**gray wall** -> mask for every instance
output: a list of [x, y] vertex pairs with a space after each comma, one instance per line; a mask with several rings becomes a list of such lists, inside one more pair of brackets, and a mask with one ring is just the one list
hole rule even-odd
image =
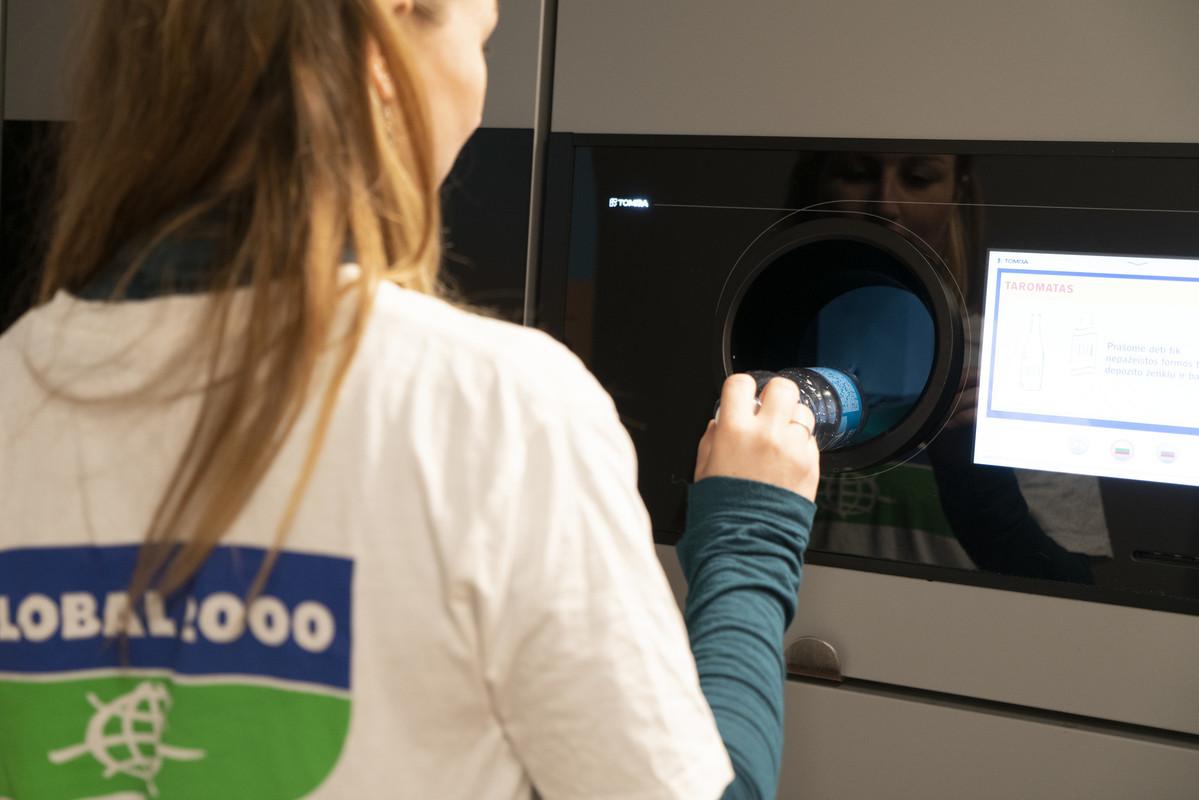
[[785, 692], [787, 753], [782, 766], [778, 800], [888, 798], [931, 800], [1075, 800], [1128, 800], [1135, 797], [1156, 800], [1193, 800], [1199, 780], [1199, 754], [1191, 747], [1147, 737], [1127, 737], [1081, 725], [1062, 725], [1012, 714], [981, 712], [971, 707], [947, 702], [927, 702], [849, 686], [836, 687], [809, 683], [789, 683]]
[[499, 25], [491, 41], [488, 58], [490, 77], [482, 127], [497, 128], [533, 128], [535, 119], [542, 0], [500, 0], [501, 13]]
[[60, 120], [66, 118], [65, 83], [71, 39], [83, 0], [7, 0], [7, 29], [5, 33], [5, 47], [6, 69], [4, 99], [4, 118], [12, 120]]
[[[4, 117], [5, 95], [4, 89], [5, 85], [6, 48], [6, 34], [7, 0], [0, 0], [0, 123], [2, 123]], [[3, 125], [0, 124], [0, 152], [3, 152]], [[3, 171], [2, 159], [0, 159], [0, 179], [2, 179]]]
[[1098, 140], [1199, 142], [1199, 45], [1199, 1], [1186, 0], [744, 0], [735, 4], [723, 0], [560, 0], [553, 128], [580, 133], [672, 133], [879, 138]]
[[[845, 676], [851, 678], [1171, 731], [1192, 737], [1199, 736], [1199, 676], [1193, 666], [1199, 659], [1199, 617], [1159, 612], [812, 565], [806, 565], [797, 614], [785, 637], [788, 643], [802, 636], [815, 636], [835, 646]], [[657, 545], [657, 553], [681, 606], [687, 589], [674, 547]], [[1191, 757], [1199, 764], [1199, 749], [1192, 749]]]
[[[84, 4], [96, 0], [8, 0], [7, 69], [4, 118], [14, 120], [63, 120], [69, 115], [65, 98], [65, 85], [71, 51], [72, 35]], [[535, 111], [538, 47], [542, 0], [502, 0], [501, 22], [491, 42], [489, 58], [491, 76], [484, 118], [484, 127], [511, 128], [533, 128]]]
[[[1194, 797], [1199, 772], [1199, 750], [1192, 739], [1199, 730], [1199, 687], [1192, 664], [1199, 655], [1199, 618], [806, 565], [798, 612], [785, 640], [814, 635], [836, 646], [848, 684], [788, 681], [785, 692], [785, 744], [778, 800], [798, 798], [921, 798], [928, 800], [1011, 798], [1114, 800], [1140, 796], [1168, 800]], [[688, 591], [674, 548], [658, 544], [656, 550], [681, 608]], [[1113, 720], [1182, 732], [1185, 736], [1126, 729], [1082, 717]], [[1030, 710], [1037, 708], [1083, 716], [1065, 717]], [[1006, 703], [993, 707], [971, 698]], [[927, 696], [910, 688], [938, 691]]]

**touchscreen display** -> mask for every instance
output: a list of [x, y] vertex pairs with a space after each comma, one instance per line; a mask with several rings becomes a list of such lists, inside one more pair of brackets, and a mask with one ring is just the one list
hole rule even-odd
[[1199, 282], [1199, 260], [992, 250], [989, 254], [987, 291], [979, 365], [977, 422], [974, 455], [975, 463], [1187, 485], [1199, 485]]

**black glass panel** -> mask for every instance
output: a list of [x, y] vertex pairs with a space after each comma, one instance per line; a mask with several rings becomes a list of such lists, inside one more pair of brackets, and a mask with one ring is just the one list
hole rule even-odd
[[[530, 129], [479, 129], [465, 146], [443, 190], [443, 220], [446, 232], [444, 275], [462, 300], [512, 321], [523, 317], [533, 136]], [[56, 170], [56, 148], [62, 132], [63, 123], [5, 121], [3, 141], [3, 188], [0, 198], [0, 332], [14, 322], [34, 302], [39, 269], [49, 231], [49, 210]]]
[[479, 129], [467, 143], [443, 189], [443, 209], [446, 234], [445, 276], [466, 301], [485, 308], [508, 320], [517, 321], [523, 318], [533, 144], [533, 131], [525, 129], [489, 129]]
[[0, 194], [0, 332], [4, 331], [32, 305], [36, 297], [42, 255], [49, 228], [47, 213], [53, 190], [56, 145], [62, 129], [62, 123], [5, 120], [3, 124], [3, 179]]
[[[718, 139], [675, 137], [561, 137], [553, 148], [548, 196], [567, 199], [549, 208], [539, 303], [543, 322], [582, 356], [612, 393], [639, 452], [642, 488], [660, 542], [673, 542], [681, 532], [695, 449], [725, 374], [734, 369], [830, 366], [856, 372], [876, 413], [870, 432], [848, 449], [827, 454], [810, 558], [815, 562], [1194, 613], [1199, 610], [1199, 488], [1188, 484], [1199, 456], [1199, 435], [1178, 448], [1152, 448], [1159, 470], [1145, 479], [1111, 476], [1128, 449], [1109, 445], [1102, 428], [1084, 427], [1094, 438], [1089, 467], [998, 465], [975, 454], [979, 413], [992, 414], [990, 399], [980, 396], [988, 292], [996, 289], [991, 251], [1199, 259], [1199, 150], [1195, 147]], [[1036, 448], [1070, 458], [1072, 421], [1049, 424]], [[1077, 349], [1082, 314], [1070, 312], [1063, 347]], [[1029, 351], [1026, 318], [1016, 315], [1015, 351]], [[1105, 348], [1102, 332], [1085, 340]]]

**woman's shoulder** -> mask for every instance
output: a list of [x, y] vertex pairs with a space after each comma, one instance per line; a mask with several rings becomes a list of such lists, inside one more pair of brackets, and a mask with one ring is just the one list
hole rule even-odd
[[480, 389], [512, 395], [536, 408], [570, 406], [576, 413], [589, 405], [607, 415], [612, 409], [612, 401], [580, 359], [564, 345], [542, 331], [470, 311], [441, 299], [387, 284], [378, 291], [363, 347], [370, 356], [404, 364], [421, 363], [423, 373], [437, 373], [439, 383], [449, 381], [451, 387]]

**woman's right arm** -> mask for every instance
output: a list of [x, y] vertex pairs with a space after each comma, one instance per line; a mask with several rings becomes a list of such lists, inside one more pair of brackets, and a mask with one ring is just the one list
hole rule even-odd
[[734, 375], [724, 386], [720, 422], [711, 424], [701, 443], [694, 485], [690, 496], [687, 528], [677, 550], [688, 584], [685, 619], [703, 691], [715, 717], [736, 775], [724, 798], [767, 800], [775, 797], [782, 756], [784, 664], [782, 654], [783, 634], [795, 611], [803, 560], [815, 508], [813, 501], [819, 474], [819, 454], [804, 425], [812, 425], [809, 411], [797, 406], [798, 394], [788, 381], [774, 381], [763, 391], [761, 411], [754, 412], [754, 380]]
[[[493, 488], [485, 517], [488, 529], [473, 539], [484, 544], [474, 602], [485, 679], [506, 737], [544, 799], [607, 798], [626, 800], [716, 800], [735, 775], [688, 645], [688, 633], [655, 555], [649, 519], [637, 490], [636, 456], [609, 400], [592, 380], [590, 389], [564, 399], [572, 414], [537, 413], [534, 422], [516, 424], [523, 409], [513, 408], [513, 423], [493, 432], [509, 459], [493, 466]], [[760, 465], [779, 464], [758, 439], [745, 449], [729, 448], [746, 437], [736, 435], [737, 414], [722, 413], [723, 436], [712, 438], [711, 467], [737, 473], [738, 453]], [[697, 574], [718, 577], [707, 585], [720, 588], [726, 560], [722, 535], [702, 550]], [[761, 636], [780, 652], [783, 611]], [[781, 435], [797, 438], [800, 426], [792, 426]], [[771, 672], [768, 684], [781, 684], [781, 673]], [[700, 622], [719, 618], [699, 611]], [[721, 649], [722, 635], [711, 640]]]

